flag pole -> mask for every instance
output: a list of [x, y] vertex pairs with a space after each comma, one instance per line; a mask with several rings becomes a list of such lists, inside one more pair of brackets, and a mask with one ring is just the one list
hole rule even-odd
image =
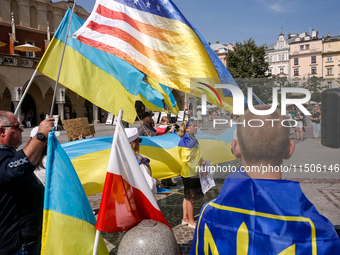
[[147, 135], [148, 137], [149, 135], [145, 127], [144, 128], [144, 124], [139, 117], [137, 113], [137, 118], [138, 118], [143, 128]]
[[[97, 230], [96, 233], [94, 245], [93, 251], [93, 255], [97, 255], [98, 245], [99, 245], [100, 231]], [[119, 113], [117, 123], [118, 121], [119, 125], [121, 125], [123, 113], [123, 110], [120, 110]], [[113, 140], [113, 144], [116, 143], [117, 143], [117, 137], [118, 137], [115, 133]], [[116, 127], [115, 132], [116, 134], [117, 129]]]
[[101, 232], [98, 230], [96, 230], [96, 233], [94, 246], [93, 251], [93, 255], [97, 255], [98, 246], [99, 242], [100, 234]]
[[35, 70], [25, 90], [19, 102], [19, 104], [18, 104], [16, 109], [15, 110], [14, 115], [16, 116], [17, 113], [19, 108], [20, 108], [23, 101], [33, 81], [36, 75], [37, 71], [38, 70]]
[[60, 62], [60, 64], [56, 81], [54, 91], [53, 97], [51, 105], [50, 116], [51, 117], [53, 113], [54, 103], [55, 101], [56, 91], [58, 83], [61, 70], [62, 64], [63, 59], [65, 50], [67, 43], [68, 36], [73, 15], [75, 6], [77, 0], [74, 0], [73, 7], [72, 6], [72, 11], [67, 31], [64, 45]]

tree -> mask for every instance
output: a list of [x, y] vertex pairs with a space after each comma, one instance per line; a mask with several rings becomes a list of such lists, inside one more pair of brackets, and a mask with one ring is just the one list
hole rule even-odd
[[323, 83], [324, 80], [323, 77], [312, 77], [308, 79], [307, 82], [303, 83], [302, 86], [306, 89], [311, 92], [311, 100], [318, 102], [322, 101], [321, 100], [322, 91], [328, 87], [326, 86], [324, 86]]
[[264, 46], [258, 47], [255, 42], [251, 37], [248, 41], [241, 42], [237, 42], [234, 48], [234, 52], [230, 51], [228, 54], [228, 69], [231, 74], [234, 78], [260, 78], [267, 77], [266, 73], [268, 70], [269, 63], [265, 61], [266, 52]]
[[[234, 52], [230, 51], [228, 54], [228, 69], [230, 73], [243, 91], [246, 96], [247, 92], [245, 85], [253, 88], [253, 93], [264, 103], [270, 103], [272, 96], [272, 89], [275, 85], [268, 77], [266, 74], [269, 64], [265, 61], [266, 54], [264, 46], [258, 47], [255, 42], [251, 37], [249, 40], [242, 42], [237, 42], [234, 48]], [[252, 103], [256, 103], [255, 99]]]

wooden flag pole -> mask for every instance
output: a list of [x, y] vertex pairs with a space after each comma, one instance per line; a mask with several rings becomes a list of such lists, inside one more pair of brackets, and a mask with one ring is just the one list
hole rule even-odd
[[73, 15], [75, 6], [77, 0], [74, 0], [73, 7], [72, 6], [72, 11], [67, 31], [64, 45], [60, 62], [60, 64], [56, 81], [54, 91], [52, 102], [51, 104], [50, 117], [52, 116], [53, 112], [54, 105], [56, 93], [58, 83], [61, 70], [63, 59], [65, 51], [65, 50], [67, 43], [68, 36]]
[[137, 117], [141, 123], [141, 124], [147, 135], [148, 137], [149, 135], [143, 123], [139, 117], [137, 113]]

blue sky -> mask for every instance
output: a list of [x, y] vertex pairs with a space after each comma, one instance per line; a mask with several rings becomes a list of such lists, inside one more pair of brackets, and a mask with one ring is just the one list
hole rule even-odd
[[[198, 30], [208, 42], [215, 43], [218, 41], [221, 43], [234, 43], [238, 41], [248, 40], [251, 36], [259, 46], [265, 43], [269, 45], [275, 43], [278, 36], [281, 32], [281, 26], [283, 34], [309, 32], [309, 29], [318, 29], [320, 37], [325, 36], [327, 32], [332, 36], [339, 35], [340, 31], [340, 0], [327, 0], [323, 1], [315, 0], [257, 0], [229, 1], [225, 0], [172, 0], [183, 14]], [[83, 6], [88, 12], [92, 12], [95, 0], [77, 0], [77, 5]]]

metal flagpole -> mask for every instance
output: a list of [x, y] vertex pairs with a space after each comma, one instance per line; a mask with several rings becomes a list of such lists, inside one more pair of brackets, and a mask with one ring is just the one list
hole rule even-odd
[[97, 255], [98, 246], [99, 242], [100, 234], [101, 232], [98, 230], [96, 230], [96, 233], [94, 246], [93, 251], [93, 255]]
[[15, 109], [14, 115], [16, 116], [17, 113], [19, 108], [20, 108], [23, 101], [33, 81], [36, 75], [37, 71], [38, 70], [35, 70], [25, 90], [20, 100], [18, 105], [17, 106], [16, 111]]
[[67, 43], [68, 36], [71, 23], [74, 11], [75, 6], [76, 4], [76, 0], [74, 0], [74, 5], [73, 3], [72, 11], [66, 35], [65, 41], [61, 58], [60, 63], [60, 64], [56, 81], [54, 91], [51, 107], [50, 116], [51, 118], [53, 111], [54, 105], [56, 93], [57, 85], [58, 83], [61, 70], [62, 64], [63, 59], [65, 50]]

